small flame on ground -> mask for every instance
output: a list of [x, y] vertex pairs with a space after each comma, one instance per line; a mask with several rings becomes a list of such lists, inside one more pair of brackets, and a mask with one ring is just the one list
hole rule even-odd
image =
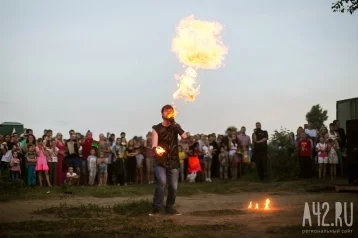
[[158, 146], [156, 148], [156, 152], [158, 155], [162, 155], [166, 152], [162, 147]]
[[259, 209], [258, 203], [256, 203], [255, 208], [255, 209]]
[[250, 201], [248, 208], [251, 209], [252, 207], [252, 201]]
[[269, 199], [266, 199], [265, 206], [264, 210], [265, 209], [269, 209], [269, 205], [270, 201]]

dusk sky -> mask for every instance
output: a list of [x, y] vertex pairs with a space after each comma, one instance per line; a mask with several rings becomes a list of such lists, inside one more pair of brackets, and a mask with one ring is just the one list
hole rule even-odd
[[83, 133], [90, 129], [97, 137], [99, 133], [126, 131], [129, 137], [146, 134], [153, 125], [161, 121], [160, 109], [165, 104], [172, 104], [172, 95], [176, 88], [175, 74], [184, 72], [182, 66], [171, 49], [171, 42], [179, 21], [193, 13], [196, 19], [219, 22], [223, 25], [222, 40], [229, 50], [222, 68], [213, 70], [198, 70], [198, 80], [201, 86], [201, 93], [194, 102], [186, 104], [181, 100], [174, 101], [179, 113], [176, 119], [186, 131], [193, 133], [223, 133], [229, 125], [240, 127], [244, 124], [251, 134], [256, 121], [261, 121], [263, 128], [271, 133], [282, 126], [293, 131], [305, 123], [305, 115], [315, 103], [320, 105], [329, 112], [329, 122], [335, 119], [336, 101], [358, 96], [358, 13], [351, 14], [332, 13], [330, 0], [273, 1], [257, 0], [248, 1], [234, 0], [177, 1], [159, 0], [144, 1], [134, 0], [93, 1], [17, 0], [0, 0], [0, 123], [6, 121], [21, 122], [28, 128], [32, 128], [37, 136], [42, 135], [42, 130], [51, 128], [54, 132], [62, 132], [67, 139], [70, 128]]

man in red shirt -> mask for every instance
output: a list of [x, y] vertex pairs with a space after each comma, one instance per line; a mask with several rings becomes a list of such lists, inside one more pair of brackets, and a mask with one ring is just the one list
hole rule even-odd
[[303, 131], [303, 133], [301, 133], [301, 139], [298, 141], [297, 146], [299, 153], [299, 160], [301, 173], [301, 177], [304, 178], [311, 179], [312, 177], [312, 165], [311, 161], [312, 145], [310, 140], [306, 138], [308, 137], [306, 135]]

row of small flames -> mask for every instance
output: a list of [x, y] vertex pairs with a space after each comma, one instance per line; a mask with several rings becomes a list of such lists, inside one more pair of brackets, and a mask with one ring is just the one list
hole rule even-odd
[[[265, 205], [264, 209], [267, 210], [269, 209], [270, 199], [266, 199], [265, 204]], [[248, 208], [248, 209], [252, 209], [253, 208], [252, 201], [250, 201]], [[256, 202], [254, 210], [255, 209], [259, 209], [259, 204], [257, 203]]]

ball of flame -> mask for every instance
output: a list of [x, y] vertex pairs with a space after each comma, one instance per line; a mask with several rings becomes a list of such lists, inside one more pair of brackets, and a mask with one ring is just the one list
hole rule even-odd
[[220, 67], [224, 58], [227, 53], [227, 49], [224, 45], [221, 39], [220, 34], [223, 28], [221, 24], [217, 22], [202, 21], [195, 19], [193, 15], [191, 15], [181, 20], [177, 28], [177, 33], [172, 42], [172, 49], [176, 54], [180, 62], [189, 67], [207, 69], [214, 69]]
[[174, 52], [181, 63], [188, 67], [183, 75], [175, 77], [180, 82], [177, 84], [178, 88], [173, 95], [173, 99], [184, 98], [186, 102], [194, 101], [200, 90], [200, 85], [197, 84], [196, 80], [197, 74], [196, 69], [215, 69], [221, 67], [224, 57], [228, 51], [222, 42], [220, 34], [223, 28], [221, 24], [217, 22], [202, 21], [196, 19], [195, 20], [193, 14], [181, 20], [177, 28], [175, 36], [172, 41], [172, 51]]

